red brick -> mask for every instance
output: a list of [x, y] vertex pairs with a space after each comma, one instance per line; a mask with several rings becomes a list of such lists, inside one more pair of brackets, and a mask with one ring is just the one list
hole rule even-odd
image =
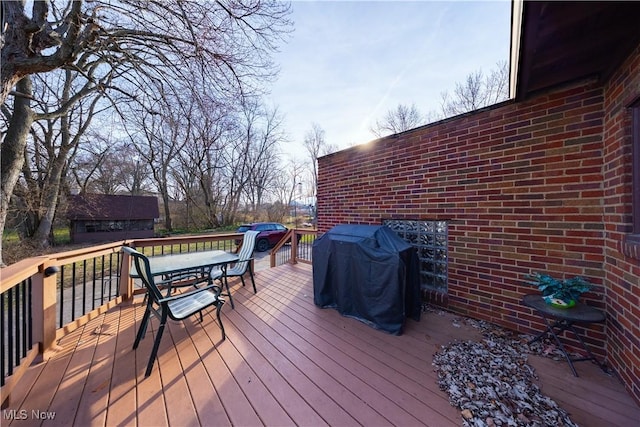
[[640, 45], [608, 82], [576, 85], [521, 102], [513, 102], [407, 132], [401, 138], [382, 138], [364, 147], [356, 147], [319, 159], [318, 208], [318, 226], [322, 233], [338, 223], [379, 223], [383, 218], [451, 220], [449, 232], [449, 294], [440, 299], [452, 310], [523, 331], [534, 331], [543, 328], [540, 318], [519, 305], [520, 296], [532, 290], [520, 285], [524, 275], [538, 270], [559, 276], [582, 275], [593, 279], [599, 286], [587, 296], [589, 303], [607, 310], [606, 336], [602, 325], [587, 329], [587, 340], [599, 355], [605, 355], [640, 403], [640, 388], [631, 386], [640, 382], [640, 260], [625, 255], [622, 245], [625, 235], [631, 231], [631, 168], [630, 119], [626, 105], [640, 95]]

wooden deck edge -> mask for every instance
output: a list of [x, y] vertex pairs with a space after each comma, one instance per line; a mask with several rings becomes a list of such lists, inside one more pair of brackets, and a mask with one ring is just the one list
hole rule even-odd
[[0, 407], [4, 409], [7, 407], [10, 401], [10, 397], [11, 393], [19, 381], [39, 354], [39, 343], [35, 343], [31, 348], [14, 373], [14, 374], [6, 378], [5, 385], [0, 389], [1, 403]]
[[124, 300], [122, 296], [120, 296], [112, 300], [111, 300], [99, 307], [56, 330], [56, 340], [58, 340], [94, 319], [105, 313], [114, 307], [122, 303]]

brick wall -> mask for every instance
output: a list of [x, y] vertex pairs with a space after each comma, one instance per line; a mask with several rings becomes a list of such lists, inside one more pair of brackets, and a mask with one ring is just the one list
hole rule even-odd
[[636, 399], [640, 402], [640, 260], [631, 257], [631, 251], [623, 249], [622, 244], [625, 233], [631, 233], [631, 187], [632, 161], [631, 113], [627, 107], [640, 96], [640, 45], [634, 53], [604, 87], [605, 100], [604, 105], [605, 114], [604, 129], [604, 197], [606, 233], [605, 238], [605, 279], [607, 294], [608, 329], [607, 352], [610, 359]]
[[[519, 303], [524, 294], [538, 291], [523, 283], [523, 275], [537, 271], [561, 277], [579, 275], [587, 277], [598, 286], [584, 297], [590, 304], [613, 313], [614, 322], [588, 327], [585, 340], [601, 358], [612, 351], [609, 361], [624, 374], [627, 384], [638, 384], [638, 279], [640, 275], [637, 263], [621, 256], [618, 245], [622, 226], [631, 219], [624, 211], [631, 188], [622, 181], [629, 179], [628, 139], [604, 126], [620, 122], [621, 109], [603, 101], [606, 94], [621, 98], [619, 85], [638, 85], [627, 70], [617, 83], [604, 87], [594, 82], [584, 82], [520, 103], [509, 102], [329, 155], [319, 159], [318, 206], [318, 228], [323, 232], [340, 223], [379, 224], [384, 218], [449, 220], [449, 286], [446, 301], [449, 309], [523, 332], [541, 331], [541, 319]], [[637, 80], [637, 51], [633, 62]], [[609, 201], [617, 206], [610, 211]], [[635, 323], [634, 330], [625, 319]]]

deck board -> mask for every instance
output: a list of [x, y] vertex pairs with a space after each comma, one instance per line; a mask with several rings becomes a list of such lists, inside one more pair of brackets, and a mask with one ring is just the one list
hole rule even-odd
[[135, 310], [129, 310], [128, 314], [121, 316], [119, 324], [116, 347], [114, 353], [114, 360], [112, 374], [112, 380], [110, 385], [107, 418], [106, 425], [131, 425], [135, 423], [136, 405], [136, 392], [135, 381], [129, 380], [136, 377], [135, 353], [131, 351], [132, 344], [135, 338], [134, 321]]
[[[542, 391], [555, 399], [571, 416], [579, 425], [612, 425], [627, 426], [636, 425], [640, 417], [640, 410], [633, 402], [630, 397], [621, 386], [621, 382], [616, 377], [603, 374], [599, 367], [589, 362], [574, 363], [579, 377], [574, 377], [569, 369], [562, 369], [569, 366], [563, 361], [556, 361], [546, 358], [534, 356], [529, 358], [529, 364], [535, 368], [540, 378], [539, 384]], [[594, 408], [594, 411], [585, 411], [584, 408]], [[597, 386], [594, 386], [593, 381], [597, 381]]]
[[234, 345], [236, 345], [243, 358], [251, 361], [254, 375], [264, 384], [277, 402], [286, 402], [291, 421], [299, 425], [324, 425], [324, 421], [307, 401], [303, 398], [288, 381], [290, 377], [292, 381], [297, 381], [299, 377], [298, 367], [290, 363], [276, 363], [284, 360], [281, 353], [253, 328], [255, 327], [235, 311], [228, 314], [230, 321], [242, 335], [238, 335], [239, 340], [234, 340]]
[[[362, 377], [368, 380], [360, 384], [371, 401], [370, 405], [379, 409], [385, 414], [394, 414], [400, 418], [387, 420], [396, 425], [414, 424], [429, 411], [422, 402], [413, 396], [423, 396], [425, 389], [413, 381], [416, 375], [416, 366], [419, 370], [427, 364], [420, 361], [413, 367], [400, 363], [397, 359], [389, 362], [397, 369], [390, 368], [388, 364], [378, 360], [372, 355], [379, 353], [378, 357], [384, 359], [384, 354], [372, 347], [366, 347], [366, 339], [372, 332], [377, 335], [382, 333], [374, 330], [361, 331], [366, 333], [365, 338], [356, 337], [352, 335], [348, 336], [339, 329], [338, 333], [318, 327], [315, 323], [309, 324], [309, 319], [300, 314], [288, 309], [286, 305], [280, 304], [282, 310], [279, 314], [279, 320], [286, 325], [300, 337], [304, 337], [309, 344], [318, 349], [334, 363], [328, 369], [338, 365], [347, 372], [333, 371], [334, 378], [343, 378], [348, 383], [358, 383]], [[277, 300], [271, 298], [268, 289], [261, 303]], [[445, 417], [432, 420], [439, 423], [446, 422]], [[408, 369], [406, 375], [399, 371], [398, 367]], [[451, 409], [448, 403], [444, 402], [446, 412]], [[383, 396], [376, 390], [386, 390]], [[386, 378], [393, 377], [393, 383]], [[401, 407], [406, 414], [398, 411]], [[442, 402], [442, 398], [434, 400]]]
[[[148, 378], [144, 378], [144, 374], [147, 364], [148, 356], [151, 352], [157, 322], [150, 322], [145, 338], [140, 343], [135, 353], [135, 376], [137, 396], [136, 405], [137, 424], [141, 426], [163, 425], [167, 425], [167, 406], [159, 369], [154, 369]], [[143, 311], [143, 306], [138, 310], [136, 309], [137, 314], [136, 318], [141, 320]], [[135, 323], [136, 332], [140, 322]]]
[[[329, 424], [335, 424], [351, 425], [354, 421], [347, 411], [343, 410], [332, 398], [328, 391], [332, 390], [338, 395], [345, 395], [350, 391], [340, 386], [333, 378], [327, 377], [321, 369], [301, 350], [291, 346], [285, 337], [277, 330], [269, 326], [269, 318], [264, 318], [266, 321], [251, 313], [243, 313], [244, 317], [240, 321], [241, 314], [231, 313], [232, 321], [242, 322], [246, 326], [251, 325], [249, 338], [251, 342], [259, 345], [265, 356], [273, 366], [276, 371], [285, 378], [288, 383], [292, 385], [313, 413], [307, 416], [316, 419], [320, 419]], [[288, 407], [294, 407], [293, 402], [286, 401]], [[318, 382], [317, 377], [323, 381]], [[287, 330], [284, 335], [289, 335]], [[360, 403], [356, 401], [354, 406]]]
[[[377, 408], [366, 401], [374, 399], [371, 395], [378, 392], [367, 388], [363, 388], [365, 384], [351, 374], [348, 369], [335, 363], [331, 357], [313, 344], [313, 335], [319, 332], [313, 328], [304, 330], [302, 337], [295, 329], [295, 323], [289, 321], [289, 315], [281, 313], [272, 305], [253, 305], [253, 310], [258, 314], [260, 314], [265, 326], [269, 327], [284, 340], [278, 347], [286, 349], [291, 348], [305, 355], [304, 359], [294, 359], [304, 372], [310, 375], [312, 381], [318, 379], [323, 380], [319, 385], [324, 392], [338, 404], [350, 411], [357, 409], [362, 417], [366, 420], [365, 424], [379, 424], [383, 422], [388, 422], [380, 412], [383, 408]], [[266, 290], [261, 290], [257, 295], [262, 295]]]
[[[433, 354], [443, 345], [457, 339], [481, 340], [480, 332], [449, 313], [425, 312], [420, 322], [407, 320], [402, 336], [394, 336], [339, 314], [336, 310], [317, 308], [313, 302], [311, 267], [307, 265], [288, 265], [256, 273], [257, 294], [237, 281], [231, 282], [236, 310], [225, 304], [222, 315], [228, 339], [222, 342], [214, 311], [206, 312], [202, 323], [195, 317], [184, 322], [168, 322], [151, 376], [145, 379], [144, 373], [158, 325], [157, 318], [151, 321], [146, 335], [135, 352], [131, 348], [144, 311], [141, 298], [121, 304], [62, 338], [59, 351], [50, 360], [32, 365], [15, 389], [8, 409], [54, 411], [54, 421], [22, 420], [3, 420], [3, 425], [91, 426], [134, 425], [140, 426], [259, 425], [349, 426], [364, 425], [406, 425], [457, 426], [463, 424], [459, 412], [449, 404], [447, 395], [439, 389], [432, 363]], [[543, 391], [570, 413], [574, 421], [583, 426], [627, 426], [640, 418], [640, 409], [624, 390], [617, 378], [606, 375], [593, 364], [586, 362], [576, 364], [580, 377], [573, 377], [566, 363], [533, 356], [529, 360], [540, 377], [538, 382]]]
[[181, 358], [181, 352], [184, 347], [191, 345], [189, 338], [185, 336], [183, 325], [168, 322], [163, 334], [169, 334], [170, 336], [163, 336], [160, 346], [159, 351], [160, 356], [156, 366], [162, 366], [161, 373], [162, 389], [165, 396], [165, 400], [170, 406], [171, 410], [167, 411], [167, 415], [170, 425], [183, 425], [191, 420], [197, 420], [197, 416], [186, 380], [185, 375], [183, 375], [184, 370], [190, 367], [183, 365]]

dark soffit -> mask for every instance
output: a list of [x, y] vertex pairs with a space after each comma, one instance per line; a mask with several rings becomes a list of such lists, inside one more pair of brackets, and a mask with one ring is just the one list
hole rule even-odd
[[523, 7], [516, 93], [516, 99], [524, 99], [536, 94], [574, 81], [591, 78], [605, 81], [640, 42], [640, 1], [616, 2], [541, 2], [525, 1]]

